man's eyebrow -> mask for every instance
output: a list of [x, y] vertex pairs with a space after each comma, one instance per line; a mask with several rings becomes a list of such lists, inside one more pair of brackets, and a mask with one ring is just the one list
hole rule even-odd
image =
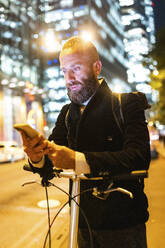
[[[73, 67], [78, 65], [82, 65], [84, 63], [80, 62], [78, 62], [71, 64], [70, 67]], [[61, 70], [65, 69], [65, 66], [61, 66], [60, 69], [63, 69]], [[66, 65], [66, 67], [67, 67], [67, 66]]]

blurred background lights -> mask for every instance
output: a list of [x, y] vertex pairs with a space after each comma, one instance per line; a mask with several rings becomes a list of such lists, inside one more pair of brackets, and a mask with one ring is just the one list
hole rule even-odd
[[44, 130], [45, 132], [49, 131], [49, 127], [48, 126], [44, 126]]
[[144, 83], [140, 83], [142, 84], [138, 84], [136, 87], [137, 91], [139, 91], [143, 92], [147, 94], [150, 94], [151, 92], [151, 88], [152, 90], [151, 86]]
[[33, 36], [36, 40], [38, 38], [38, 34], [34, 34]]
[[121, 93], [123, 91], [123, 87], [120, 85], [115, 85], [113, 89], [113, 91], [117, 93]]
[[152, 127], [154, 123], [152, 122], [154, 121], [149, 121], [148, 124], [149, 127]]
[[154, 77], [155, 76], [158, 76], [159, 73], [158, 70], [155, 69], [153, 72]]
[[25, 82], [23, 81], [19, 81], [18, 84], [19, 87], [21, 87], [25, 86]]
[[17, 82], [17, 78], [16, 77], [12, 77], [14, 78], [10, 78], [12, 79], [10, 80], [12, 83], [16, 83]]
[[60, 47], [61, 49], [59, 42], [57, 40], [53, 30], [51, 29], [49, 29], [46, 33], [44, 37], [43, 36], [43, 40], [44, 44], [43, 44], [47, 51], [48, 52], [56, 52], [60, 51]]
[[16, 83], [12, 82], [14, 83], [10, 83], [9, 86], [11, 88], [15, 88], [16, 87]]
[[9, 81], [7, 79], [3, 79], [1, 82], [1, 85], [8, 85]]
[[89, 31], [85, 31], [85, 30], [81, 32], [81, 37], [86, 41], [92, 41], [93, 38], [91, 32]]
[[128, 1], [124, 0], [120, 0], [120, 5], [123, 6], [129, 6], [134, 4], [134, 0], [126, 0]]

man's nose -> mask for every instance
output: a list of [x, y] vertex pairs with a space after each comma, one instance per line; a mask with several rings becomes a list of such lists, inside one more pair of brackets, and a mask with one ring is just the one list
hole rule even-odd
[[66, 78], [67, 82], [71, 82], [75, 80], [75, 76], [73, 71], [71, 70], [70, 69], [67, 73]]

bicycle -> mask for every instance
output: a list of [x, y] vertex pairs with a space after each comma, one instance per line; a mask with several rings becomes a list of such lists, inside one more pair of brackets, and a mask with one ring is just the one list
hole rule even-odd
[[[63, 190], [61, 189], [63, 192], [69, 195], [71, 203], [70, 219], [69, 236], [69, 241], [68, 248], [76, 248], [77, 246], [78, 225], [79, 213], [79, 204], [81, 192], [80, 191], [80, 180], [104, 180], [105, 177], [94, 177], [90, 178], [84, 175], [85, 174], [77, 175], [73, 172], [69, 171], [58, 170], [54, 169], [54, 176], [60, 178], [68, 178], [72, 180], [72, 191], [71, 195], [70, 195]], [[133, 194], [129, 191], [125, 189], [119, 187], [117, 188], [112, 188], [113, 184], [113, 181], [118, 180], [123, 180], [136, 179], [140, 180], [148, 177], [148, 171], [146, 170], [141, 170], [139, 171], [133, 171], [127, 174], [115, 175], [117, 176], [106, 175], [106, 179], [108, 178], [110, 179], [110, 183], [107, 189], [103, 191], [99, 191], [99, 189], [95, 188], [87, 190], [89, 191], [93, 191], [93, 195], [101, 199], [105, 198], [106, 196], [115, 191], [118, 191], [124, 194], [126, 194], [131, 198], [133, 198]], [[44, 186], [54, 186], [58, 188], [60, 187], [58, 187], [48, 181], [46, 182], [42, 182], [43, 187]], [[50, 219], [49, 222], [48, 220], [49, 228], [45, 241], [46, 243], [47, 236], [50, 235], [50, 229], [53, 223], [50, 226]], [[23, 170], [32, 171], [30, 167], [27, 165], [25, 165]], [[49, 240], [49, 247], [51, 247], [50, 238]], [[54, 219], [55, 221], [55, 219], [61, 210], [57, 213], [57, 214]], [[23, 186], [30, 183], [32, 182], [28, 182], [23, 185]], [[91, 237], [90, 229], [89, 225], [88, 228]], [[93, 247], [92, 244], [92, 237], [91, 240], [91, 247]], [[64, 204], [62, 208], [66, 205], [69, 201], [65, 204]], [[48, 196], [46, 193], [47, 199], [48, 201]], [[49, 215], [49, 208], [48, 210], [48, 217]], [[88, 223], [86, 219], [87, 225], [89, 224]]]

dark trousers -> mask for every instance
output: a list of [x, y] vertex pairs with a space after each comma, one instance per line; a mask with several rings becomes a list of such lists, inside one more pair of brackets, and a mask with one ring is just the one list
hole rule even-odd
[[[129, 228], [117, 230], [92, 230], [93, 242], [93, 248], [147, 248], [146, 233], [146, 228], [145, 224], [139, 224], [139, 225]], [[87, 229], [79, 229], [78, 238], [78, 247], [81, 248], [91, 248], [90, 244], [89, 233]]]

